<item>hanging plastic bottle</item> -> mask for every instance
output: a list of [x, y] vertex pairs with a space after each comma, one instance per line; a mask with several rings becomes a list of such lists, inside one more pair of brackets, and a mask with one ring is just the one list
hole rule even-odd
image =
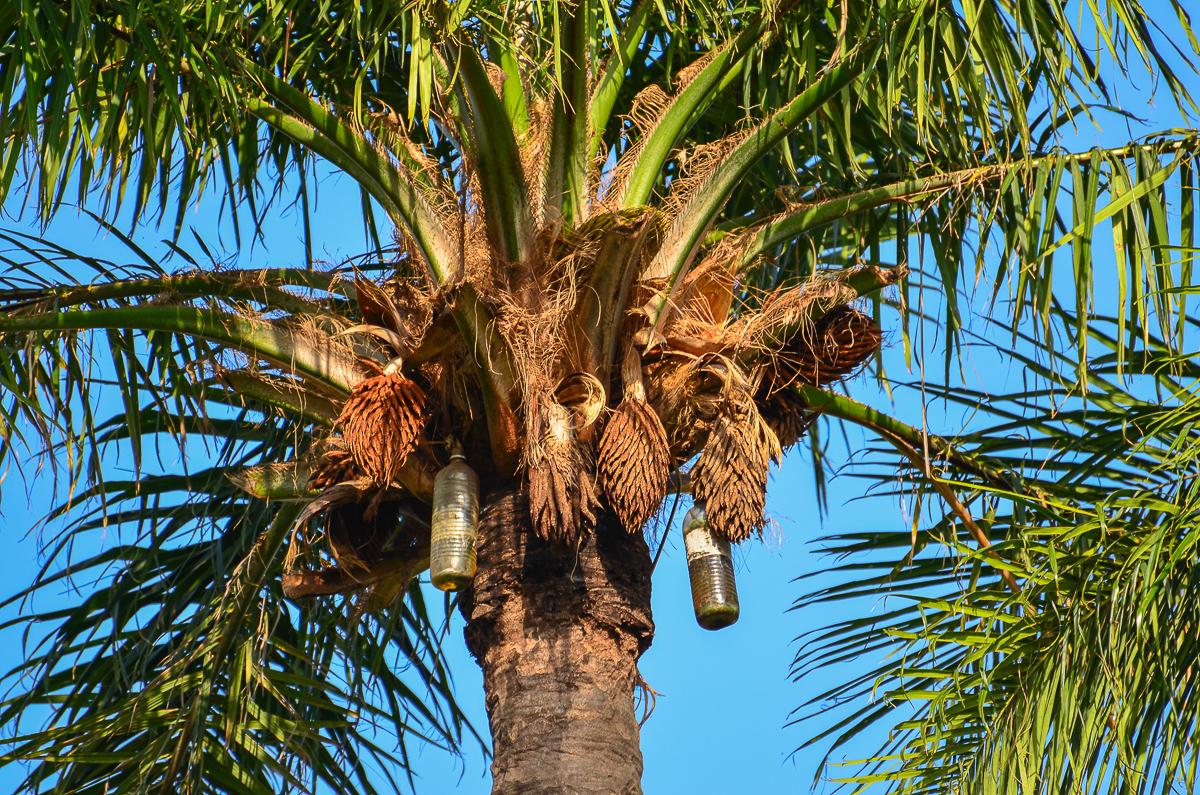
[[696, 620], [703, 629], [716, 630], [732, 625], [738, 620], [740, 609], [729, 541], [715, 537], [708, 527], [703, 503], [696, 503], [686, 515], [683, 524], [684, 542]]
[[479, 483], [477, 475], [466, 463], [462, 448], [454, 439], [448, 441], [451, 457], [450, 463], [439, 471], [435, 479], [431, 531], [430, 572], [433, 584], [443, 591], [457, 591], [472, 583], [476, 570], [476, 547], [478, 535]]

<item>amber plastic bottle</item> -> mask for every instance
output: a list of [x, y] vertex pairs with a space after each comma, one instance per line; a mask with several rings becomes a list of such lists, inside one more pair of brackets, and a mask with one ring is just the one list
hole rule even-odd
[[431, 528], [430, 573], [433, 584], [444, 592], [460, 590], [471, 583], [476, 571], [476, 547], [478, 535], [479, 483], [477, 475], [466, 463], [461, 448], [452, 444], [450, 463], [437, 474], [434, 484], [434, 499]]
[[717, 630], [731, 625], [738, 620], [740, 609], [729, 541], [715, 537], [708, 526], [703, 503], [697, 503], [685, 516], [683, 526], [685, 548], [696, 620], [701, 627], [710, 630]]

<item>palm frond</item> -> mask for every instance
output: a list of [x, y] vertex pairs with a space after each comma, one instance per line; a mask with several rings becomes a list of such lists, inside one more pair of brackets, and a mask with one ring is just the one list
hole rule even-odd
[[[356, 312], [354, 291], [344, 292], [336, 277], [305, 272], [184, 274], [93, 284], [49, 283], [28, 263], [9, 272], [7, 322], [45, 327], [4, 330], [6, 392], [4, 454], [12, 458], [22, 438], [35, 450], [62, 451], [68, 497], [46, 514], [45, 563], [35, 582], [5, 601], [27, 607], [1, 630], [38, 626], [27, 636], [24, 660], [4, 676], [10, 691], [0, 706], [0, 720], [15, 731], [0, 749], [0, 765], [25, 763], [31, 791], [90, 791], [96, 788], [194, 792], [308, 790], [321, 785], [342, 792], [378, 792], [380, 768], [409, 774], [412, 745], [431, 744], [457, 752], [475, 733], [456, 704], [440, 641], [445, 619], [432, 617], [415, 584], [405, 598], [365, 609], [335, 601], [288, 602], [281, 576], [298, 564], [320, 565], [319, 554], [308, 541], [316, 526], [296, 523], [307, 495], [252, 476], [314, 453], [311, 423], [330, 422], [337, 399], [287, 375], [304, 369], [302, 346], [316, 338], [311, 327], [269, 372], [222, 371], [230, 355], [208, 339], [260, 356], [264, 351], [232, 332], [255, 305], [262, 314], [313, 310], [312, 321], [336, 305]], [[166, 448], [185, 462], [183, 474], [150, 473], [150, 452]], [[111, 456], [132, 449], [140, 474], [133, 480], [111, 479]], [[317, 382], [335, 383], [337, 358], [327, 352], [307, 364]], [[32, 609], [35, 599], [68, 586], [80, 595], [61, 608]], [[223, 333], [209, 334], [178, 319], [220, 316]], [[165, 313], [171, 322], [137, 323], [147, 311]], [[119, 401], [97, 400], [92, 392], [111, 388]], [[310, 296], [283, 290], [285, 283], [308, 289]], [[97, 549], [99, 533], [116, 540]], [[148, 296], [167, 302], [136, 306]]]

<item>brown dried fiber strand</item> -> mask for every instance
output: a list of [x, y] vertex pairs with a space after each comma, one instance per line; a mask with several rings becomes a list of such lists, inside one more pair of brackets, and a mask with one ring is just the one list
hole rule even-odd
[[562, 544], [572, 549], [578, 549], [585, 535], [596, 523], [596, 511], [599, 506], [591, 467], [581, 458], [578, 444], [572, 443], [571, 449], [559, 455], [550, 454], [529, 474], [529, 496], [531, 519], [535, 534], [542, 539]]
[[546, 459], [537, 469], [531, 470], [529, 488], [531, 519], [536, 535], [545, 540], [559, 543], [576, 550], [583, 539], [585, 528], [581, 514], [581, 486], [582, 476], [574, 462], [567, 456], [554, 456]]
[[357, 465], [376, 485], [385, 486], [391, 483], [411, 451], [415, 448], [422, 430], [425, 393], [416, 384], [400, 375], [386, 374], [363, 380], [357, 385], [338, 418], [343, 430], [343, 437]]
[[594, 484], [595, 464], [588, 447], [576, 440], [567, 409], [551, 400], [546, 400], [537, 414], [539, 444], [529, 469], [529, 497], [531, 520], [536, 535], [545, 540], [561, 543], [572, 549], [578, 548], [585, 534], [596, 522], [596, 510], [599, 504]]

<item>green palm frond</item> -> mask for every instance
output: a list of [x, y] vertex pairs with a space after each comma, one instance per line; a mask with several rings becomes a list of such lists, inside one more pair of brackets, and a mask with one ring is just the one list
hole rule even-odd
[[[1014, 356], [1026, 373], [1024, 389], [1005, 395], [934, 383], [917, 385], [928, 397], [963, 405], [977, 417], [968, 433], [930, 440], [927, 469], [896, 453], [906, 445], [919, 452], [923, 434], [844, 401], [827, 411], [873, 429], [894, 446], [878, 448], [853, 466], [908, 501], [922, 495], [931, 512], [927, 526], [826, 537], [828, 551], [853, 560], [838, 567], [840, 583], [816, 590], [800, 606], [886, 596], [884, 612], [831, 625], [804, 640], [793, 675], [862, 658], [874, 661], [853, 678], [811, 699], [805, 710], [813, 718], [830, 702], [854, 704], [826, 723], [812, 742], [830, 742], [835, 749], [874, 722], [895, 725], [892, 740], [873, 758], [827, 771], [859, 788], [879, 782], [898, 792], [1167, 792], [1194, 788], [1198, 701], [1192, 669], [1197, 649], [1197, 497], [1194, 471], [1199, 383], [1194, 364], [1177, 356], [1169, 343], [1141, 328], [1123, 356], [1114, 337], [1119, 319], [1092, 316], [1088, 328], [1093, 346], [1108, 350], [1079, 367], [1074, 342], [1044, 361], [1040, 341], [1020, 330]], [[1068, 334], [1079, 326], [1073, 313], [1052, 304], [1049, 322]], [[984, 530], [992, 545], [984, 548], [966, 526], [971, 520]], [[938, 500], [946, 487], [961, 499], [961, 511]], [[1006, 571], [1019, 585], [1014, 594], [1000, 578]]]
[[[9, 458], [26, 427], [25, 446], [61, 452], [72, 495], [46, 515], [46, 558], [38, 580], [6, 601], [12, 606], [68, 586], [84, 588], [81, 598], [67, 607], [26, 611], [3, 628], [37, 625], [45, 629], [26, 637], [25, 661], [5, 675], [12, 690], [0, 707], [0, 721], [14, 730], [0, 751], [0, 765], [21, 761], [30, 767], [25, 785], [36, 791], [148, 790], [197, 792], [307, 790], [320, 783], [337, 791], [377, 792], [377, 769], [408, 771], [412, 744], [433, 744], [456, 752], [474, 733], [455, 702], [441, 644], [444, 620], [431, 615], [415, 584], [408, 597], [364, 611], [332, 601], [287, 602], [281, 575], [313, 555], [304, 539], [314, 530], [295, 524], [303, 505], [265, 490], [257, 500], [239, 489], [250, 466], [311, 455], [310, 422], [331, 422], [331, 396], [341, 364], [328, 354], [305, 360], [302, 350], [321, 338], [315, 324], [293, 338], [293, 349], [276, 356], [236, 331], [252, 305], [263, 315], [286, 313], [314, 324], [340, 319], [329, 308], [354, 304], [339, 276], [305, 271], [227, 272], [152, 276], [96, 262], [102, 271], [139, 277], [93, 284], [46, 283], [30, 263], [11, 270], [8, 321], [41, 323], [42, 329], [5, 330], [4, 376], [10, 397], [3, 410]], [[184, 474], [144, 473], [132, 481], [105, 478], [115, 451], [130, 450], [140, 471], [163, 445], [183, 455]], [[259, 372], [223, 370], [232, 350], [263, 363]], [[66, 263], [66, 249], [47, 250], [23, 241], [22, 252]], [[225, 312], [211, 335], [185, 321]], [[117, 388], [118, 403], [92, 397], [106, 380]], [[166, 313], [164, 323], [137, 323], [146, 310]], [[116, 540], [97, 551], [93, 540], [99, 532]]]

